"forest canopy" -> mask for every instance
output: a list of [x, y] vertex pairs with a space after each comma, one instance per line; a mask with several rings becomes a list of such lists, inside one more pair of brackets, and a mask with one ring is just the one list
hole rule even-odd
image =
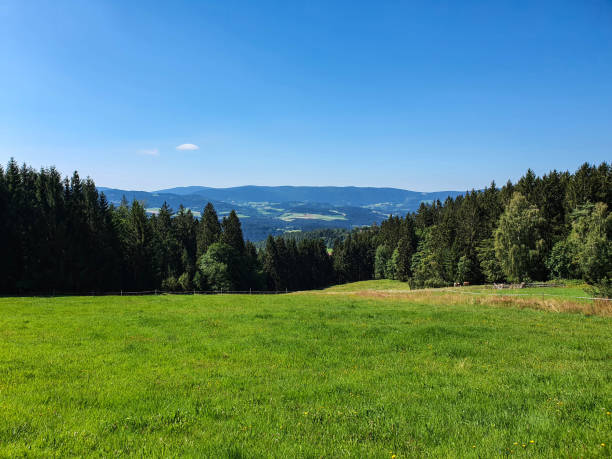
[[582, 279], [593, 285], [598, 294], [609, 295], [612, 276], [612, 170], [609, 164], [592, 165], [585, 163], [575, 173], [552, 171], [539, 178], [531, 169], [516, 183], [509, 182], [499, 188], [494, 182], [484, 190], [473, 190], [455, 198], [421, 204], [418, 211], [402, 216], [391, 216], [378, 225], [336, 232], [332, 230], [304, 235], [268, 237], [266, 241], [255, 244], [243, 238], [240, 220], [234, 211], [220, 220], [212, 204], [207, 204], [198, 220], [190, 210], [181, 206], [175, 211], [165, 203], [157, 214], [148, 216], [143, 203], [124, 201], [118, 206], [109, 205], [90, 178], [82, 180], [77, 172], [64, 179], [54, 167], [37, 170], [10, 160], [5, 169], [0, 166], [0, 244], [3, 259], [0, 269], [0, 289], [2, 293], [104, 292], [124, 290], [305, 290], [340, 283], [384, 277], [409, 282], [412, 288], [446, 286], [460, 281], [474, 283], [543, 281], [551, 279]]

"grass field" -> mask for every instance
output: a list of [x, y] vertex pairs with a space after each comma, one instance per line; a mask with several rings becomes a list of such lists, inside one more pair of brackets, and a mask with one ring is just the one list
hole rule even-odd
[[371, 290], [375, 291], [388, 290], [399, 290], [397, 291], [409, 290], [408, 284], [404, 282], [387, 279], [381, 279], [379, 280], [372, 280], [356, 282], [345, 284], [336, 285], [325, 290], [327, 292], [341, 292], [345, 293], [360, 292]]
[[[21, 298], [0, 298], [0, 456], [85, 456], [332, 457], [502, 457], [510, 455], [541, 457], [609, 457], [612, 432], [612, 329], [610, 317], [462, 303], [445, 304], [422, 297], [359, 297], [346, 286], [323, 292], [286, 295]], [[400, 285], [373, 283], [351, 289], [399, 289]]]

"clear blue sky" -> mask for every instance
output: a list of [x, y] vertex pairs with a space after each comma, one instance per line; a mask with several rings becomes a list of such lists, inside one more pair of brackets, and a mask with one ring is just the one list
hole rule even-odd
[[[573, 170], [584, 161], [597, 162], [612, 160], [612, 2], [608, 0], [540, 1], [446, 1], [400, 2], [282, 1], [136, 2], [0, 0], [0, 160], [4, 165], [11, 156], [36, 167], [55, 164], [66, 175], [75, 169], [94, 178], [99, 186], [149, 190], [182, 185], [228, 186], [254, 184], [391, 186], [417, 190], [465, 189], [518, 178], [529, 166], [540, 174], [553, 168]], [[182, 144], [197, 144], [198, 150], [175, 149]]]

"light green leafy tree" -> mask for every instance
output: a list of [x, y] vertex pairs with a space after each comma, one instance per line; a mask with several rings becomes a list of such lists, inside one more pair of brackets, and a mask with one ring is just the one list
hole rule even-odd
[[241, 262], [240, 255], [235, 248], [227, 244], [218, 242], [212, 244], [198, 262], [199, 269], [206, 280], [207, 285], [213, 290], [223, 290], [228, 291], [238, 289], [241, 279]]
[[382, 279], [388, 277], [388, 266], [392, 255], [391, 250], [384, 244], [377, 247], [375, 254], [374, 273], [376, 279]]
[[486, 282], [490, 283], [501, 282], [505, 277], [498, 259], [495, 254], [494, 242], [494, 238], [486, 238], [477, 248], [478, 261], [480, 265], [480, 268], [485, 278]]
[[540, 235], [540, 230], [543, 220], [538, 209], [527, 201], [524, 196], [519, 193], [514, 193], [506, 209], [500, 218], [498, 227], [494, 234], [494, 244], [496, 257], [499, 261], [503, 272], [507, 279], [512, 282], [519, 282], [536, 278], [542, 270], [543, 262], [544, 242]]
[[588, 282], [594, 284], [606, 279], [612, 279], [612, 242], [611, 238], [612, 230], [612, 216], [609, 212], [606, 204], [600, 202], [595, 204], [587, 204], [578, 208], [572, 215], [572, 229], [567, 240], [573, 254], [573, 259], [579, 267], [583, 277]]

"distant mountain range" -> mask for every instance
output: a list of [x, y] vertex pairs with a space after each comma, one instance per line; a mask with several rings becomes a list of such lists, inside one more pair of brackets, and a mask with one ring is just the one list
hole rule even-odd
[[421, 202], [430, 203], [438, 199], [444, 201], [448, 196], [455, 197], [465, 192], [454, 191], [418, 192], [394, 188], [356, 187], [269, 186], [245, 186], [226, 188], [214, 188], [199, 186], [187, 186], [150, 192], [142, 191], [133, 191], [99, 187], [105, 194], [110, 203], [118, 205], [124, 196], [130, 203], [133, 199], [143, 202], [149, 213], [156, 213], [165, 200], [176, 211], [181, 204], [192, 211], [198, 218], [207, 201], [213, 203], [220, 217], [235, 209], [241, 219], [246, 238], [256, 241], [265, 238], [269, 234], [276, 235], [294, 231], [305, 231], [323, 228], [351, 228], [380, 222], [391, 214], [402, 215], [417, 210]]

